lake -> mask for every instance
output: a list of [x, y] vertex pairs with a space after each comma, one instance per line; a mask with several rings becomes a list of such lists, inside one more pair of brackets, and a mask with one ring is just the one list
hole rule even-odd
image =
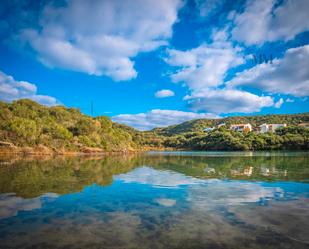
[[224, 248], [309, 248], [309, 152], [261, 152], [257, 153], [249, 152], [174, 152], [151, 152], [147, 154], [124, 156], [87, 157], [25, 157], [0, 157], [0, 248], [119, 248], [123, 249], [138, 248], [209, 248], [213, 249]]

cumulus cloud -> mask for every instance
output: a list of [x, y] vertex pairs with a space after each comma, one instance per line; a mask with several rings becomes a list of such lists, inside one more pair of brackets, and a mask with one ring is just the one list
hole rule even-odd
[[213, 113], [232, 113], [236, 112], [241, 113], [247, 113], [256, 112], [260, 111], [262, 107], [270, 107], [274, 105], [274, 101], [272, 97], [268, 96], [260, 96], [244, 91], [237, 90], [231, 89], [218, 89], [214, 90], [208, 89], [207, 90], [195, 92], [190, 96], [185, 97], [189, 104], [192, 109], [198, 111], [204, 111], [206, 110]]
[[253, 87], [272, 93], [279, 93], [301, 97], [309, 96], [309, 72], [308, 68], [309, 62], [309, 45], [288, 49], [282, 59], [277, 59], [273, 61], [273, 64], [260, 64], [252, 68], [239, 73], [234, 77], [231, 81], [227, 82], [228, 87], [245, 86]]
[[56, 98], [50, 96], [44, 95], [38, 95], [37, 93], [37, 89], [36, 85], [33, 84], [25, 81], [17, 81], [11, 76], [7, 75], [4, 73], [0, 71], [0, 100], [7, 102], [11, 102], [11, 101], [24, 98], [28, 98], [40, 103], [44, 105], [50, 106], [54, 105], [59, 104], [59, 103]]
[[213, 43], [207, 44], [203, 44], [196, 48], [185, 51], [170, 49], [167, 52], [168, 54], [165, 60], [171, 66], [175, 67], [175, 72], [170, 75], [173, 82], [183, 82], [188, 85], [189, 88], [194, 90], [217, 86], [222, 84], [227, 71], [231, 68], [241, 64], [244, 62], [240, 47], [233, 47], [232, 43], [226, 41], [227, 35], [225, 31], [218, 31], [213, 34]]
[[208, 16], [213, 13], [217, 11], [225, 2], [225, 0], [195, 0], [195, 3], [199, 11], [200, 16], [204, 17]]
[[164, 110], [156, 109], [145, 113], [133, 114], [122, 114], [112, 117], [112, 121], [128, 125], [140, 130], [148, 130], [152, 129], [156, 127], [164, 127], [181, 123], [190, 120], [194, 119], [209, 118], [218, 118], [218, 116], [213, 114], [205, 113], [200, 113], [188, 112], [172, 110]]
[[39, 20], [38, 28], [30, 28], [22, 29], [20, 33], [22, 40], [29, 43], [32, 48], [36, 51], [38, 58], [45, 65], [73, 70], [95, 75], [106, 75], [116, 80], [128, 80], [136, 77], [137, 73], [134, 67], [134, 63], [132, 59], [139, 53], [153, 50], [161, 46], [166, 44], [172, 33], [172, 25], [177, 21], [177, 12], [181, 5], [181, 0], [140, 0], [132, 1], [128, 0], [120, 1], [96, 0], [92, 1], [74, 0], [67, 0], [64, 5], [50, 4], [46, 6], [40, 15]]
[[279, 1], [273, 0], [248, 0], [246, 3], [244, 12], [235, 16], [234, 21], [235, 27], [232, 32], [233, 38], [239, 41], [241, 41], [248, 45], [261, 44], [267, 41], [285, 40], [285, 41], [293, 39], [299, 33], [309, 30], [309, 20], [307, 16], [309, 12], [309, 5], [307, 0], [284, 0], [282, 4], [278, 4]]
[[175, 95], [173, 91], [167, 89], [163, 89], [163, 90], [158, 91], [155, 93], [155, 97], [159, 98], [163, 98], [170, 97]]
[[[189, 88], [191, 93], [184, 97], [191, 109], [195, 111], [204, 111], [218, 114], [225, 113], [225, 114], [234, 112], [243, 113], [259, 112], [263, 107], [270, 107], [275, 105], [273, 98], [269, 96], [261, 96], [245, 91], [234, 89], [226, 89], [224, 80], [228, 71], [232, 68], [244, 63], [242, 51], [240, 48], [234, 46], [230, 41], [226, 30], [216, 30], [212, 35], [212, 43], [208, 44], [204, 44], [194, 49], [186, 51], [168, 50], [168, 57], [165, 59], [168, 64], [177, 68], [171, 77], [174, 82], [184, 82]], [[282, 103], [278, 102], [275, 107], [280, 107]]]

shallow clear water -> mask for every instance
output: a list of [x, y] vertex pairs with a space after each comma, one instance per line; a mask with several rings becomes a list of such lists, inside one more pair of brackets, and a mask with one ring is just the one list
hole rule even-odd
[[182, 152], [180, 153], [154, 153], [125, 157], [116, 156], [99, 158], [81, 157], [57, 158], [0, 158], [0, 248], [230, 248], [309, 248], [309, 153], [198, 153]]

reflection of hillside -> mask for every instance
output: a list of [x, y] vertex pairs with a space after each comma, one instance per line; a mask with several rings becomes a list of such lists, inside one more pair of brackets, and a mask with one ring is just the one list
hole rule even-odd
[[4, 160], [0, 166], [0, 193], [15, 193], [19, 196], [28, 198], [38, 196], [47, 193], [51, 193], [63, 194], [81, 191], [85, 186], [95, 183], [99, 185], [108, 185], [112, 183], [113, 175], [127, 172], [136, 166], [134, 158], [128, 157], [114, 157], [98, 158], [76, 157], [66, 157], [62, 158], [44, 158], [38, 158], [15, 160], [8, 161], [7, 165]]
[[144, 163], [158, 169], [166, 169], [179, 172], [191, 176], [203, 178], [218, 178], [241, 179], [264, 180], [273, 181], [277, 180], [300, 181], [308, 181], [309, 177], [309, 157], [306, 153], [298, 156], [274, 156], [240, 157], [236, 156], [226, 157], [202, 157], [196, 156], [192, 157], [188, 156], [167, 156], [153, 155], [146, 158]]
[[280, 180], [287, 181], [308, 181], [309, 177], [309, 154], [303, 154], [296, 156], [260, 156], [256, 157], [230, 156], [219, 157], [215, 156], [211, 157], [199, 156], [179, 156], [145, 155], [123, 156], [93, 157], [94, 158], [82, 157], [37, 158], [19, 159], [0, 159], [0, 193], [14, 193], [18, 196], [29, 198], [37, 197], [45, 193], [52, 193], [63, 194], [81, 191], [84, 187], [92, 184], [105, 185], [111, 184], [113, 180], [113, 175], [123, 174], [128, 172], [137, 167], [144, 166], [148, 166], [158, 170], [168, 170], [199, 178], [219, 178], [274, 181]]

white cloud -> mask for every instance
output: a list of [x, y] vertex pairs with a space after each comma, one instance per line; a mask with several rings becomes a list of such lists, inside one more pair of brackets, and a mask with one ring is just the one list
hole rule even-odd
[[231, 68], [239, 65], [244, 62], [240, 48], [236, 47], [233, 47], [232, 43], [225, 41], [227, 36], [225, 31], [219, 31], [213, 34], [213, 43], [209, 44], [203, 44], [196, 48], [190, 50], [184, 51], [169, 49], [167, 58], [164, 60], [171, 66], [177, 67], [175, 72], [171, 76], [173, 82], [184, 82], [189, 88], [194, 90], [217, 86], [222, 84], [227, 71]]
[[206, 113], [199, 113], [187, 112], [172, 110], [165, 110], [155, 109], [157, 110], [152, 110], [146, 113], [132, 114], [122, 114], [112, 117], [112, 120], [115, 122], [122, 123], [136, 128], [140, 130], [148, 130], [152, 129], [156, 127], [164, 127], [181, 123], [190, 120], [194, 119], [207, 118], [218, 118], [218, 116], [212, 114]]
[[280, 108], [284, 102], [284, 101], [281, 97], [274, 105], [275, 108]]
[[193, 110], [198, 111], [207, 111], [213, 113], [232, 113], [236, 112], [241, 113], [247, 113], [256, 112], [260, 111], [262, 107], [270, 107], [274, 105], [273, 98], [268, 96], [260, 96], [244, 91], [229, 89], [219, 89], [215, 90], [207, 89], [207, 90], [195, 92], [190, 96], [186, 96], [184, 100], [188, 100], [190, 106]]
[[205, 17], [219, 9], [225, 2], [225, 0], [195, 0], [196, 5], [199, 11], [200, 16]]
[[246, 3], [244, 12], [238, 15], [235, 15], [234, 23], [235, 27], [232, 32], [233, 38], [239, 41], [243, 41], [248, 45], [261, 44], [267, 41], [274, 41], [282, 39], [286, 41], [294, 38], [299, 33], [309, 30], [309, 21], [308, 17], [309, 9], [309, 5], [307, 0], [284, 0], [282, 4], [278, 6], [278, 1], [274, 0], [248, 0]]
[[7, 75], [4, 73], [0, 71], [0, 100], [7, 102], [11, 102], [11, 101], [24, 98], [28, 98], [48, 106], [59, 104], [59, 103], [56, 98], [50, 96], [44, 95], [38, 95], [37, 93], [37, 89], [36, 85], [33, 84], [25, 81], [17, 81], [11, 76]]
[[[250, 92], [233, 89], [229, 89], [223, 88], [225, 85], [224, 79], [227, 73], [230, 69], [239, 65], [244, 62], [241, 49], [233, 46], [231, 42], [228, 42], [228, 37], [227, 30], [215, 30], [212, 35], [212, 44], [204, 44], [194, 49], [186, 51], [168, 50], [168, 56], [165, 60], [170, 65], [179, 68], [170, 76], [174, 82], [184, 82], [189, 88], [191, 93], [184, 98], [188, 103], [191, 109], [195, 111], [204, 111], [217, 114], [238, 112], [239, 113], [245, 113], [258, 112], [265, 107], [270, 107], [275, 105], [273, 98], [269, 96], [259, 96]], [[276, 108], [282, 105], [281, 101], [276, 103]]]
[[158, 91], [155, 93], [155, 97], [159, 98], [163, 98], [170, 97], [175, 95], [173, 91], [165, 89]]
[[239, 73], [229, 82], [227, 82], [228, 87], [245, 86], [254, 87], [270, 93], [279, 93], [302, 97], [309, 96], [309, 72], [308, 68], [309, 62], [309, 44], [301, 47], [293, 48], [287, 50], [283, 58], [274, 60], [272, 64], [260, 64], [252, 68]]
[[58, 67], [87, 73], [97, 75], [106, 75], [116, 80], [128, 80], [136, 77], [137, 75], [132, 59], [139, 53], [153, 50], [162, 45], [166, 44], [172, 33], [172, 26], [177, 20], [177, 12], [181, 5], [181, 0], [138, 0], [134, 1], [126, 0], [105, 1], [99, 0], [90, 1], [76, 0], [68, 0], [65, 5], [51, 5], [46, 6], [41, 14], [39, 23], [40, 27], [36, 29], [31, 28], [25, 29], [20, 32], [22, 39], [28, 42], [37, 53], [38, 59], [43, 63], [51, 67]]

